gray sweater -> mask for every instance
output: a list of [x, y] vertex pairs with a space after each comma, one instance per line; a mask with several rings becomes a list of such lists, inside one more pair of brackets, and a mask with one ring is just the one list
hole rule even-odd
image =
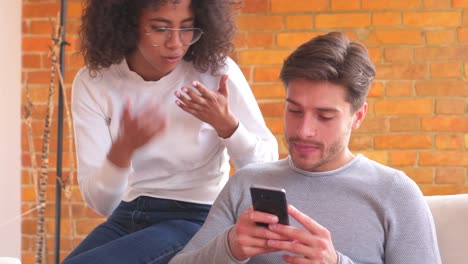
[[[333, 243], [338, 255], [340, 264], [360, 263], [415, 264], [441, 264], [432, 215], [417, 185], [402, 172], [377, 163], [361, 155], [359, 155], [350, 162], [337, 170], [316, 173], [303, 171], [295, 167], [289, 158], [266, 164], [252, 164], [240, 170], [234, 174], [216, 200], [204, 225], [188, 244], [170, 263], [175, 264], [202, 264], [213, 263], [217, 264], [240, 263], [234, 260], [229, 250], [227, 242], [227, 231], [236, 221], [239, 215], [251, 206], [249, 187], [255, 184], [285, 188], [288, 202], [312, 218], [331, 232]], [[276, 252], [252, 257], [245, 263], [283, 263], [281, 256], [286, 252]], [[290, 225], [301, 226], [290, 216]]]

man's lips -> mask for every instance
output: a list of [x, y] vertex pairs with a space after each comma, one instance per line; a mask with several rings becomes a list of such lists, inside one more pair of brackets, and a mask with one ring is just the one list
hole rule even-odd
[[304, 153], [316, 152], [320, 150], [321, 148], [321, 146], [316, 144], [312, 144], [297, 142], [293, 142], [289, 144], [292, 144], [293, 149], [297, 151], [297, 152]]

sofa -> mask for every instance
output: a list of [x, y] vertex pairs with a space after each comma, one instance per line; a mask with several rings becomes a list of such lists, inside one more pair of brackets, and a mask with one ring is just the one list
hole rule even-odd
[[454, 195], [427, 196], [425, 198], [430, 208], [434, 219], [440, 252], [443, 264], [468, 264], [468, 194], [458, 194]]

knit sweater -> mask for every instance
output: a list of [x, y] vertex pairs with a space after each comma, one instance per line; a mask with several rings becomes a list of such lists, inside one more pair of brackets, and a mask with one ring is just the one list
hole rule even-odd
[[[415, 264], [439, 264], [440, 258], [432, 215], [417, 185], [402, 172], [379, 164], [359, 154], [350, 162], [336, 170], [324, 172], [308, 172], [296, 168], [290, 158], [267, 164], [251, 164], [233, 175], [215, 202], [204, 225], [188, 244], [169, 264], [239, 263], [231, 255], [227, 241], [227, 232], [238, 218], [251, 204], [249, 188], [252, 184], [267, 185], [286, 189], [287, 202], [293, 205], [330, 231], [334, 246], [338, 254], [339, 264], [362, 263]], [[277, 252], [254, 256], [245, 262], [254, 264], [283, 263], [281, 256], [286, 252]], [[303, 228], [290, 216], [290, 225]]]
[[[72, 94], [72, 106], [78, 162], [78, 181], [82, 195], [87, 204], [100, 214], [107, 215], [111, 213], [121, 200], [130, 201], [141, 195], [205, 204], [211, 204], [226, 183], [230, 170], [229, 157], [236, 167], [240, 168], [250, 163], [276, 160], [278, 156], [277, 143], [275, 138], [267, 128], [254, 96], [244, 76], [235, 62], [228, 58], [221, 73], [228, 73], [229, 107], [240, 123], [232, 136], [226, 139], [220, 138], [214, 128], [179, 108], [175, 102], [178, 98], [173, 94], [184, 86], [191, 87], [192, 81], [198, 81], [211, 90], [218, 89], [220, 77], [197, 71], [191, 63], [183, 61], [169, 74], [157, 81], [145, 81], [136, 73], [130, 70], [125, 60], [101, 71], [96, 77], [91, 77], [86, 67], [80, 70], [74, 80]], [[139, 111], [149, 103], [158, 104], [159, 108], [167, 115], [169, 122], [164, 134], [153, 139], [134, 153], [130, 168], [120, 168], [107, 160], [106, 156], [119, 132], [121, 117], [126, 98], [130, 98], [133, 111]]]

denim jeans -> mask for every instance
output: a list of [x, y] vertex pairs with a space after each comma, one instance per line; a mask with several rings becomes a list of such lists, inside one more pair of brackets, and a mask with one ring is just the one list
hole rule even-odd
[[205, 220], [211, 206], [178, 201], [141, 196], [130, 202], [122, 201], [112, 214], [105, 222], [98, 226], [78, 245], [62, 264], [81, 264], [134, 263], [157, 264], [168, 263], [171, 258], [186, 245], [193, 235], [198, 231]]

